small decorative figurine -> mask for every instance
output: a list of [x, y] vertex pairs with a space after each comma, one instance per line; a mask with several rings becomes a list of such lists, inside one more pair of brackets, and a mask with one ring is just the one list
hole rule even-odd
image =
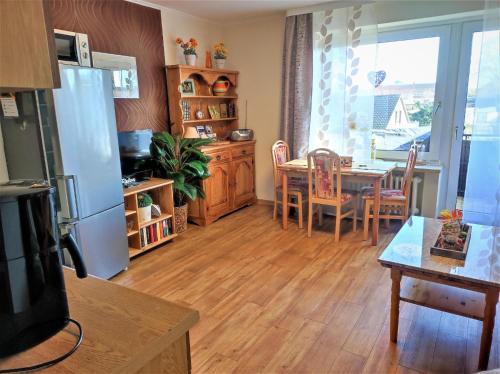
[[213, 67], [212, 64], [212, 57], [210, 51], [206, 51], [205, 67], [207, 68], [211, 68]]

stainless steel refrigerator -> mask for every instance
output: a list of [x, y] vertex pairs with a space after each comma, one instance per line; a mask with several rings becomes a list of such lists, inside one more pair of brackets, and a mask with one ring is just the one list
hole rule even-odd
[[81, 250], [89, 273], [99, 277], [108, 279], [126, 268], [129, 262], [124, 203], [121, 180], [121, 172], [115, 115], [111, 72], [106, 70], [65, 65], [59, 65], [61, 80], [61, 88], [46, 92], [45, 102], [40, 104], [41, 109], [46, 105], [50, 138], [45, 141], [51, 145], [46, 147], [48, 173], [58, 186], [60, 205], [60, 220], [67, 229], [73, 231]]
[[58, 89], [20, 92], [15, 95], [20, 117], [5, 117], [0, 110], [0, 123], [8, 172], [10, 180], [45, 179], [58, 188], [58, 209], [59, 221], [63, 229], [74, 233], [90, 274], [107, 279], [117, 274], [128, 266], [128, 245], [121, 179], [121, 172], [112, 87], [111, 71], [60, 64], [59, 67], [62, 87]]

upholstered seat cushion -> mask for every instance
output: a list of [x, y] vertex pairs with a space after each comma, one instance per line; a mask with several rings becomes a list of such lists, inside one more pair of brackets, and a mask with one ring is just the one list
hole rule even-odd
[[[402, 190], [397, 189], [381, 189], [381, 199], [384, 200], [405, 200], [405, 199], [404, 195]], [[373, 187], [367, 187], [362, 190], [362, 195], [363, 199], [373, 199], [374, 197], [374, 191]]]
[[353, 195], [351, 193], [343, 192], [341, 194], [341, 203], [343, 203], [349, 201], [353, 199]]

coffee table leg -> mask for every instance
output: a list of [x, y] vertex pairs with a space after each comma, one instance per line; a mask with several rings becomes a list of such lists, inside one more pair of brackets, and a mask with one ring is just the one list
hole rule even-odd
[[491, 289], [486, 292], [486, 303], [484, 313], [484, 317], [482, 330], [480, 351], [479, 355], [478, 370], [487, 370], [492, 341], [492, 337], [494, 329], [494, 324], [496, 312], [496, 306], [498, 301], [499, 295], [498, 290]]
[[288, 225], [288, 180], [286, 171], [283, 171], [282, 174], [282, 228], [287, 231]]
[[400, 291], [402, 274], [400, 270], [391, 267], [391, 274], [392, 284], [391, 297], [390, 332], [390, 340], [396, 344], [397, 341], [399, 318]]

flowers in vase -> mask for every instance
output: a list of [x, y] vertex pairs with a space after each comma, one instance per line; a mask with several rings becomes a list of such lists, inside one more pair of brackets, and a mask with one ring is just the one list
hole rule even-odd
[[455, 209], [451, 211], [447, 210], [442, 210], [439, 215], [439, 217], [443, 222], [443, 231], [448, 234], [457, 234], [461, 232], [462, 210]]
[[176, 39], [176, 44], [180, 45], [180, 46], [184, 51], [183, 50], [184, 55], [197, 55], [196, 50], [197, 45], [198, 47], [198, 41], [194, 38], [190, 38], [188, 41], [184, 42], [182, 38], [178, 37]]
[[227, 57], [228, 51], [223, 42], [218, 42], [220, 43], [216, 43], [213, 48], [214, 48], [215, 52], [214, 55], [214, 59], [226, 59]]
[[439, 218], [444, 221], [461, 221], [463, 216], [463, 215], [462, 211], [458, 209], [455, 209], [451, 211], [447, 210], [442, 210], [440, 213]]

